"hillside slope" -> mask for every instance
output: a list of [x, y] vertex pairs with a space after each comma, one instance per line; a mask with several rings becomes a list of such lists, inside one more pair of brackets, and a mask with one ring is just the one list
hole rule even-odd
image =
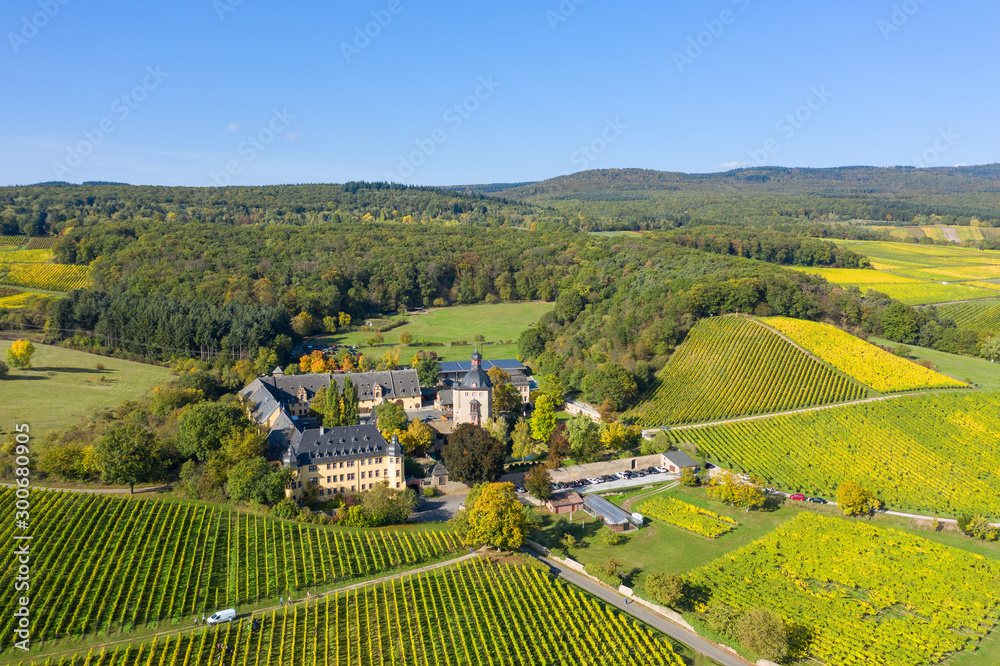
[[644, 427], [715, 420], [744, 415], [758, 414], [851, 400], [866, 397], [866, 388], [833, 370], [800, 350], [754, 319], [743, 317], [720, 317], [702, 320], [689, 334], [658, 375], [655, 387], [644, 401], [628, 412], [625, 417]]

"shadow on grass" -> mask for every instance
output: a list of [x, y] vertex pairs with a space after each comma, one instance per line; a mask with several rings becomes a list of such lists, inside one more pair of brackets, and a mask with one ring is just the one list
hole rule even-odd
[[51, 372], [77, 374], [81, 373], [98, 374], [102, 374], [110, 372], [107, 369], [103, 370], [98, 370], [94, 368], [82, 368], [60, 367], [33, 367], [23, 371], [28, 372]]

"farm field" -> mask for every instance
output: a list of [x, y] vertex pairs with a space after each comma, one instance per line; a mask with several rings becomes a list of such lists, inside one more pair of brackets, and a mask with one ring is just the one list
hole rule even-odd
[[[910, 345], [910, 357], [917, 360], [927, 360], [934, 364], [940, 372], [969, 383], [974, 384], [981, 389], [989, 391], [1000, 390], [1000, 366], [981, 358], [968, 357]], [[899, 344], [884, 339], [872, 338], [871, 341], [877, 344], [889, 346]]]
[[[35, 353], [32, 359], [32, 368], [27, 370], [11, 369], [8, 378], [0, 383], [0, 403], [9, 422], [0, 426], [7, 430], [15, 423], [29, 423], [34, 434], [74, 424], [95, 409], [116, 405], [127, 399], [137, 399], [148, 393], [153, 387], [169, 382], [172, 376], [166, 368], [52, 346], [35, 344]], [[4, 359], [12, 341], [0, 339], [0, 359]], [[102, 372], [95, 369], [98, 362], [106, 366]]]
[[[409, 315], [405, 318], [408, 323], [383, 333], [386, 343], [394, 343], [404, 331], [411, 334], [414, 346], [419, 345], [420, 341], [443, 343], [465, 340], [471, 344], [477, 334], [482, 334], [490, 342], [509, 339], [516, 343], [521, 333], [542, 316], [553, 309], [554, 304], [542, 301], [532, 302], [466, 305], [433, 309], [414, 315]], [[362, 330], [340, 335], [336, 334], [323, 337], [336, 344], [346, 344], [364, 346], [374, 332]], [[432, 348], [439, 352], [446, 348]]]
[[807, 350], [856, 380], [882, 393], [906, 391], [933, 388], [962, 388], [966, 384], [899, 357], [831, 325], [816, 322], [780, 317], [772, 317], [760, 320], [779, 331]]
[[821, 275], [830, 281], [845, 286], [857, 286], [863, 291], [874, 289], [912, 305], [926, 304], [991, 297], [999, 285], [987, 281], [1000, 279], [1000, 251], [980, 250], [973, 248], [876, 241], [837, 241], [837, 244], [868, 256], [876, 270], [828, 269], [795, 269]]
[[676, 443], [695, 443], [700, 454], [723, 467], [752, 473], [781, 490], [833, 498], [840, 481], [850, 479], [870, 489], [892, 509], [951, 515], [966, 512], [1000, 515], [1000, 480], [994, 471], [1000, 467], [1000, 451], [995, 444], [1000, 436], [1000, 394], [964, 392], [909, 396], [810, 412], [694, 428], [670, 430], [667, 434]]
[[222, 663], [268, 666], [272, 664], [330, 664], [350, 666], [451, 664], [582, 664], [683, 666], [683, 662], [668, 642], [616, 612], [607, 610], [591, 598], [534, 567], [491, 563], [476, 559], [453, 566], [343, 593], [334, 593], [309, 603], [262, 615], [260, 628], [252, 632], [245, 621], [173, 636], [151, 643], [130, 645], [105, 652], [78, 655], [75, 659], [58, 662], [66, 666], [144, 666], [152, 664], [212, 665]]
[[637, 511], [645, 516], [708, 538], [716, 538], [736, 528], [738, 524], [736, 520], [676, 499], [664, 497], [660, 495], [643, 501], [636, 507]]
[[979, 331], [993, 335], [1000, 334], [1000, 300], [989, 300], [943, 305], [938, 308], [941, 315], [953, 319], [959, 328]]
[[757, 414], [850, 400], [865, 397], [867, 389], [804, 353], [755, 320], [747, 317], [719, 317], [699, 321], [657, 376], [656, 386], [641, 403], [625, 414], [627, 418], [644, 427], [709, 421], [744, 415]]
[[[187, 621], [196, 613], [211, 613], [213, 609], [248, 605], [260, 600], [314, 591], [339, 583], [446, 557], [458, 548], [456, 537], [443, 530], [379, 530], [357, 531], [320, 527], [239, 512], [221, 505], [51, 491], [32, 492], [33, 568], [47, 573], [32, 588], [32, 607], [40, 621], [32, 628], [33, 643], [69, 636], [127, 631], [165, 621]], [[4, 601], [0, 652], [12, 648], [13, 599]], [[0, 508], [13, 512], [14, 491], [5, 487], [0, 490]], [[0, 576], [3, 585], [12, 590], [15, 569], [7, 567]], [[14, 531], [13, 520], [0, 530], [9, 542]]]
[[806, 512], [759, 540], [691, 573], [686, 579], [716, 600], [740, 609], [769, 608], [794, 625], [803, 626], [808, 640], [806, 655], [825, 664], [872, 663], [911, 666], [934, 663], [976, 644], [995, 625], [1000, 607], [1000, 563], [898, 531]]

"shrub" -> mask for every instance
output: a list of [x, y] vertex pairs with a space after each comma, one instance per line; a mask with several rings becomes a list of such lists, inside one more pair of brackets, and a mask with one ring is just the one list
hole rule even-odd
[[423, 488], [422, 492], [424, 497], [432, 498], [436, 496], [437, 492], [436, 488], [429, 486]]
[[625, 542], [626, 538], [623, 534], [609, 530], [602, 530], [601, 540], [605, 545], [616, 546]]
[[736, 624], [735, 631], [735, 636], [745, 647], [764, 659], [779, 662], [787, 658], [789, 651], [789, 632], [783, 620], [777, 614], [765, 609], [752, 609], [743, 615]]
[[644, 587], [649, 596], [662, 605], [676, 608], [681, 606], [687, 597], [685, 584], [683, 578], [676, 574], [652, 574], [647, 577]]
[[275, 516], [279, 518], [290, 519], [295, 519], [300, 512], [298, 505], [293, 500], [286, 498], [277, 503], [274, 507], [272, 511]]

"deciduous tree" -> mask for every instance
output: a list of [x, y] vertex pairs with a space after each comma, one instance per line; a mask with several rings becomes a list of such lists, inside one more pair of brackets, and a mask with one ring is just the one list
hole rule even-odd
[[727, 472], [712, 478], [709, 484], [708, 494], [716, 500], [735, 506], [743, 508], [747, 511], [763, 507], [767, 501], [767, 495], [756, 479], [743, 479]]
[[27, 369], [31, 367], [31, 358], [35, 350], [34, 346], [29, 340], [20, 339], [11, 343], [11, 347], [6, 351], [7, 363], [10, 367], [22, 369]]
[[525, 490], [532, 496], [542, 501], [548, 500], [552, 495], [552, 484], [550, 472], [540, 465], [536, 465], [529, 473], [525, 475], [524, 482]]
[[525, 535], [525, 519], [513, 485], [509, 483], [491, 483], [482, 490], [472, 507], [467, 509], [469, 513], [468, 520], [469, 528], [465, 538], [467, 544], [474, 547], [489, 545], [506, 550], [515, 550], [523, 546]]
[[375, 407], [375, 412], [378, 429], [384, 433], [404, 429], [406, 425], [408, 418], [403, 407], [393, 402], [385, 402]]
[[99, 439], [95, 451], [95, 460], [104, 483], [125, 483], [129, 485], [130, 492], [134, 492], [134, 484], [149, 480], [159, 471], [161, 456], [155, 435], [136, 424], [123, 424], [108, 431]]
[[843, 482], [838, 486], [837, 501], [838, 506], [844, 514], [849, 516], [870, 515], [882, 507], [882, 502], [876, 498], [872, 492], [863, 488], [855, 482], [848, 480]]
[[503, 466], [505, 455], [505, 448], [503, 444], [480, 427], [466, 423], [457, 426], [448, 439], [443, 451], [444, 462], [451, 476], [470, 486], [484, 482], [491, 482], [497, 480], [503, 472]]
[[789, 650], [789, 632], [784, 620], [772, 611], [765, 609], [758, 608], [747, 611], [737, 622], [735, 628], [735, 638], [760, 658], [774, 662], [782, 662], [787, 658]]
[[536, 399], [534, 411], [531, 420], [531, 424], [532, 436], [539, 441], [546, 442], [556, 426], [555, 411], [551, 398], [546, 395], [541, 395]]

